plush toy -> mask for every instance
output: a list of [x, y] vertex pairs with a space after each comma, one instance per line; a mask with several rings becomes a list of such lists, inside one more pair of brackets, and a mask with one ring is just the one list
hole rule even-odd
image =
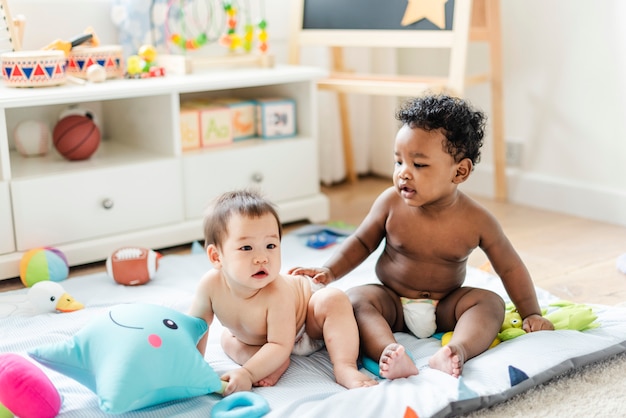
[[[100, 408], [107, 413], [122, 413], [152, 406], [169, 401], [214, 393], [222, 393], [226, 384], [219, 377], [196, 348], [196, 344], [209, 328], [205, 321], [164, 306], [137, 303], [112, 306], [107, 313], [97, 318], [79, 331], [69, 340], [40, 347], [30, 351], [29, 355], [42, 364], [79, 382], [98, 395]], [[223, 417], [259, 417], [265, 414], [269, 408], [264, 398], [250, 391], [236, 396], [231, 395], [217, 403], [214, 408]]]
[[[120, 413], [148, 407], [172, 400], [223, 392], [225, 385], [196, 348], [197, 342], [208, 329], [207, 322], [166, 307], [148, 304], [124, 304], [114, 306], [104, 315], [92, 321], [69, 340], [40, 347], [30, 351], [29, 355], [39, 362], [74, 379], [96, 393], [102, 410], [111, 413]], [[0, 353], [0, 417], [41, 418], [52, 418], [58, 415], [62, 404], [62, 397], [45, 373], [29, 360], [15, 353]], [[251, 392], [238, 392], [217, 402], [210, 413], [213, 418], [260, 418], [270, 410], [269, 404], [262, 396]]]
[[[551, 304], [548, 306], [560, 308], [546, 314], [545, 309], [542, 313], [543, 316], [551, 321], [554, 326], [555, 330], [570, 330], [583, 331], [600, 326], [595, 321], [597, 318], [591, 307], [583, 304], [577, 304], [567, 301], [560, 301]], [[505, 320], [498, 337], [502, 341], [510, 340], [526, 333], [522, 328], [522, 318], [514, 307], [505, 314]]]
[[69, 272], [69, 266], [66, 256], [58, 249], [51, 247], [42, 247], [33, 249], [28, 251], [22, 256], [19, 267], [21, 280], [25, 287], [30, 287], [40, 281], [44, 281], [51, 280], [57, 282], [67, 279]]
[[50, 281], [42, 281], [34, 284], [28, 291], [27, 297], [37, 313], [43, 313], [59, 311], [60, 312], [70, 312], [82, 309], [84, 305], [65, 292], [64, 288], [58, 283]]
[[114, 306], [80, 330], [68, 340], [36, 348], [28, 353], [38, 362], [79, 382], [98, 395], [100, 408], [107, 413], [122, 413], [173, 400], [216, 392], [222, 390], [222, 382], [197, 349], [196, 344], [208, 329], [205, 321], [163, 306], [147, 304], [122, 304]]
[[[584, 331], [595, 328], [600, 325], [594, 321], [598, 318], [591, 307], [583, 304], [577, 304], [567, 301], [558, 301], [548, 306], [560, 308], [548, 313], [546, 309], [542, 309], [542, 315], [553, 323], [555, 330], [569, 330]], [[523, 321], [520, 314], [512, 304], [509, 304], [506, 309], [504, 321], [500, 331], [492, 343], [489, 348], [495, 347], [501, 342], [516, 338], [527, 333], [522, 328]], [[441, 336], [441, 342], [442, 346], [448, 344], [453, 332], [447, 332]]]
[[0, 402], [10, 413], [21, 418], [51, 418], [58, 415], [61, 405], [61, 398], [56, 388], [46, 375], [34, 364], [25, 358], [13, 353], [1, 353], [0, 358]]
[[106, 268], [107, 272], [117, 283], [129, 286], [140, 285], [145, 284], [153, 278], [158, 268], [159, 261], [161, 254], [150, 249], [138, 247], [124, 247], [114, 251], [106, 260]]

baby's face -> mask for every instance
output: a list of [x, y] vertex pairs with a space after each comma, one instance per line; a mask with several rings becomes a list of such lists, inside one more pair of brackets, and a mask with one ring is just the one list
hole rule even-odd
[[276, 220], [273, 215], [268, 213], [259, 217], [249, 217], [237, 215], [232, 216], [228, 223], [228, 236], [222, 245], [221, 254], [222, 269], [228, 279], [245, 288], [258, 289], [265, 287], [277, 277], [280, 271], [281, 263], [279, 228]]
[[414, 128], [404, 125], [398, 132], [395, 139], [394, 152], [395, 163], [393, 180], [398, 192], [409, 206], [421, 206], [439, 201], [452, 195], [456, 187], [454, 181], [458, 165], [444, 147], [446, 138], [440, 130], [427, 131], [419, 128]]

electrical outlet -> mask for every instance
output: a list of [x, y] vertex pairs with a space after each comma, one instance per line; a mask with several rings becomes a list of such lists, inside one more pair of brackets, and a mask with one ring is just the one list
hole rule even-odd
[[514, 167], [518, 167], [521, 165], [523, 150], [523, 143], [516, 141], [506, 141], [506, 160], [507, 166]]

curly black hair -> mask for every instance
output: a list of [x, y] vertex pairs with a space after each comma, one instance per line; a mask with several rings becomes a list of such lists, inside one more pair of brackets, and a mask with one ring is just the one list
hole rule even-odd
[[412, 128], [419, 128], [429, 131], [441, 129], [447, 139], [447, 151], [458, 162], [465, 158], [469, 158], [475, 166], [480, 160], [480, 150], [482, 146], [485, 129], [486, 117], [483, 112], [472, 107], [469, 102], [460, 98], [440, 94], [438, 95], [428, 95], [411, 99], [404, 103], [396, 114], [396, 119]]

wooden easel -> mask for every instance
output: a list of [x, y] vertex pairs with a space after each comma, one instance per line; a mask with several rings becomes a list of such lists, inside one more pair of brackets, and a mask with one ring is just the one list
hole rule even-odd
[[487, 43], [490, 51], [490, 70], [486, 80], [476, 80], [476, 82], [488, 82], [491, 88], [492, 116], [491, 124], [492, 128], [494, 171], [494, 195], [497, 200], [505, 202], [508, 198], [506, 171], [506, 143], [504, 137], [504, 114], [502, 68], [502, 43], [500, 19], [500, 0], [474, 0], [473, 4], [470, 31], [470, 41]]
[[[499, 9], [499, 0], [459, 0], [455, 0], [451, 26], [445, 30], [410, 30], [386, 29], [382, 30], [327, 28], [307, 28], [305, 24], [305, 0], [297, 0], [294, 6], [294, 14], [290, 39], [289, 60], [290, 64], [300, 64], [300, 47], [307, 45], [328, 46], [331, 52], [331, 65], [329, 78], [318, 81], [318, 88], [322, 90], [335, 91], [338, 98], [345, 163], [348, 181], [357, 181], [348, 113], [347, 94], [361, 94], [410, 97], [420, 95], [427, 91], [463, 95], [466, 85], [489, 82], [492, 90], [495, 181], [495, 195], [498, 200], [507, 200], [503, 127], [501, 47]], [[408, 76], [354, 73], [345, 67], [343, 56], [343, 47], [440, 48], [447, 48], [450, 53], [450, 62], [447, 76], [439, 77]], [[488, 73], [466, 77], [467, 46], [470, 41], [488, 42], [490, 53], [490, 68]]]
[[12, 17], [8, 8], [7, 0], [0, 0], [0, 53], [6, 52], [17, 51], [21, 49], [21, 44], [23, 37], [24, 23], [24, 19], [21, 15], [15, 18]]

